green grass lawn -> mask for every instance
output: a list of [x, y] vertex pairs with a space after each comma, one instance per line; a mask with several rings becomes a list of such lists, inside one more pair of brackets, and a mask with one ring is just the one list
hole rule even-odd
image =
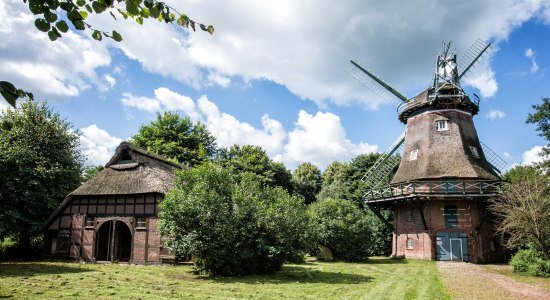
[[190, 266], [143, 266], [108, 264], [109, 265], [50, 262], [30, 262], [0, 263], [0, 297], [29, 298], [42, 298], [77, 297], [83, 299], [104, 299], [125, 297], [131, 299], [172, 298], [228, 299], [237, 298], [279, 299], [283, 298], [306, 299], [358, 299], [449, 299], [439, 278], [435, 261], [395, 260], [380, 258], [375, 258], [366, 263], [333, 263], [311, 262], [304, 264], [293, 264], [285, 265], [282, 271], [267, 276], [248, 276], [235, 278], [202, 276], [194, 274]]

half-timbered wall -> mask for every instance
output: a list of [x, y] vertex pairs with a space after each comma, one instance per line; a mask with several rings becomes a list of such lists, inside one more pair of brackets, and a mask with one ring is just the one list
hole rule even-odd
[[[167, 251], [163, 248], [160, 236], [157, 230], [157, 205], [162, 198], [162, 194], [136, 194], [138, 195], [98, 196], [75, 196], [71, 201], [51, 224], [46, 232], [45, 239], [47, 246], [45, 250], [47, 256], [68, 257], [79, 260], [94, 261], [97, 249], [96, 241], [99, 228], [107, 221], [121, 221], [129, 228], [132, 235], [132, 249], [130, 263], [160, 263], [161, 254]], [[138, 220], [145, 222], [138, 225]]]

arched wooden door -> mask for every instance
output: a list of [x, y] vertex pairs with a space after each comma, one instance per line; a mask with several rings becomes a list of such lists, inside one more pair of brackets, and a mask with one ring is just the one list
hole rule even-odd
[[126, 224], [121, 221], [114, 220], [110, 221], [104, 222], [98, 230], [95, 243], [96, 249], [95, 261], [111, 261], [128, 262], [131, 256], [132, 236], [130, 230]]

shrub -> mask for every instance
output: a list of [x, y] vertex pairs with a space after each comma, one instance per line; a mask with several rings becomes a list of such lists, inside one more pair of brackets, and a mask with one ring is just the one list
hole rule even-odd
[[195, 168], [181, 171], [177, 176], [175, 190], [169, 193], [160, 206], [160, 230], [162, 235], [168, 237], [168, 246], [179, 254], [188, 253], [195, 257], [195, 267], [198, 271], [214, 275], [230, 275], [263, 274], [273, 272], [280, 269], [286, 260], [295, 259], [304, 253], [308, 246], [308, 230], [309, 222], [304, 204], [296, 197], [291, 196], [281, 187], [264, 187], [256, 174], [244, 173], [238, 183], [232, 182], [231, 174], [220, 167], [208, 163]]
[[546, 277], [550, 277], [550, 260], [545, 259], [543, 253], [535, 249], [524, 249], [517, 252], [511, 259], [510, 264], [515, 272], [522, 273], [535, 276]]
[[369, 254], [369, 249], [371, 245], [371, 234], [368, 225], [368, 221], [364, 212], [354, 203], [346, 200], [327, 199], [316, 202], [310, 205], [308, 210], [317, 239], [318, 245], [328, 247], [331, 251], [335, 259], [349, 261], [363, 261], [367, 259]]

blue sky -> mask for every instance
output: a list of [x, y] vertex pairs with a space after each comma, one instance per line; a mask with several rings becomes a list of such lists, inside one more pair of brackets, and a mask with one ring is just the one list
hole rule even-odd
[[481, 140], [508, 161], [509, 165], [532, 162], [537, 159], [536, 152], [546, 143], [525, 120], [533, 104], [539, 103], [542, 96], [550, 96], [548, 68], [550, 61], [550, 1], [446, 1], [442, 4], [431, 1], [352, 1], [341, 3], [325, 1], [202, 1], [169, 1], [176, 7], [185, 7], [192, 18], [215, 25], [216, 31], [212, 36], [202, 32], [190, 33], [176, 27], [149, 21], [142, 26], [135, 23], [113, 20], [108, 16], [93, 17], [89, 22], [102, 29], [116, 28], [125, 37], [122, 43], [92, 41], [88, 32], [67, 34], [55, 43], [49, 42], [46, 35], [33, 29], [33, 18], [20, 0], [6, 0], [0, 4], [0, 41], [0, 77], [34, 93], [41, 99], [48, 99], [51, 106], [81, 131], [83, 148], [90, 164], [104, 164], [119, 143], [136, 132], [140, 125], [155, 118], [155, 114], [164, 110], [173, 110], [205, 123], [217, 138], [220, 145], [253, 144], [262, 146], [270, 156], [292, 168], [305, 161], [310, 161], [323, 168], [333, 160], [346, 161], [361, 153], [386, 150], [405, 127], [398, 122], [395, 109], [345, 73], [350, 59], [356, 59], [410, 97], [427, 88], [433, 73], [434, 59], [441, 47], [441, 42], [451, 40], [458, 56], [478, 38], [493, 42], [492, 50], [463, 83], [464, 90], [481, 96], [481, 111], [474, 119]]

